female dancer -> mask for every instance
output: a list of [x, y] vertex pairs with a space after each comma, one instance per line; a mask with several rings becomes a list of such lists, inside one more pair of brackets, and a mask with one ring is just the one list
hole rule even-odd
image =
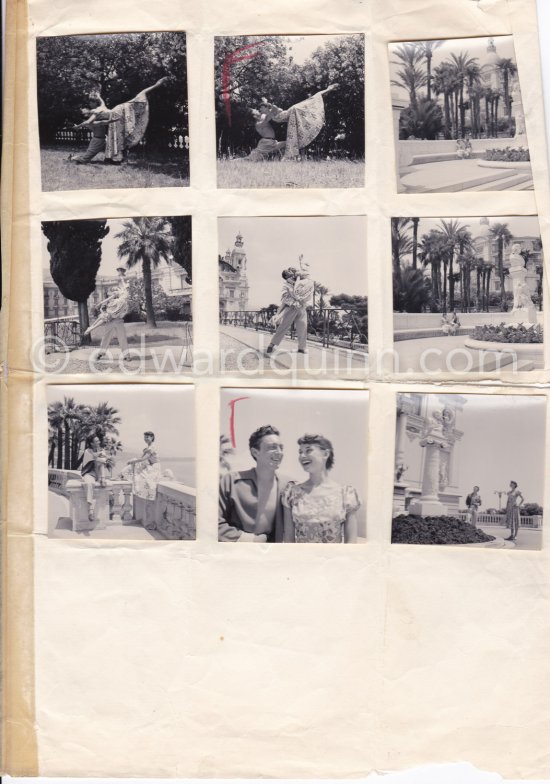
[[151, 431], [147, 431], [143, 434], [146, 445], [140, 457], [129, 460], [121, 476], [125, 479], [131, 479], [133, 483], [133, 493], [139, 497], [154, 500], [156, 496], [156, 490], [158, 482], [162, 479], [162, 473], [160, 463], [157, 453], [152, 446], [155, 439], [155, 434]]
[[122, 353], [128, 352], [128, 344], [123, 320], [129, 309], [129, 286], [126, 276], [126, 268], [120, 266], [117, 270], [119, 277], [118, 284], [112, 289], [110, 294], [100, 305], [100, 312], [94, 323], [87, 328], [83, 334], [87, 335], [100, 326], [106, 323], [107, 327], [100, 342], [100, 350], [95, 358], [99, 359], [104, 356], [112, 338], [116, 335]]
[[334, 452], [331, 442], [321, 435], [305, 435], [298, 439], [300, 464], [310, 476], [304, 483], [289, 482], [284, 491], [281, 499], [284, 510], [284, 542], [353, 543], [357, 542], [357, 522], [356, 513], [361, 505], [356, 491], [351, 485], [342, 485], [330, 480], [329, 473], [334, 463]]
[[510, 528], [511, 534], [506, 540], [511, 541], [515, 541], [520, 525], [520, 507], [524, 502], [524, 498], [515, 481], [510, 481], [510, 489], [507, 493], [506, 516], [505, 521], [507, 526]]
[[[264, 160], [269, 154], [276, 151], [283, 152], [285, 160], [300, 159], [301, 150], [311, 143], [319, 134], [325, 122], [325, 114], [323, 96], [338, 88], [338, 84], [333, 84], [308, 98], [292, 106], [287, 110], [283, 110], [272, 104], [268, 103], [266, 98], [262, 99], [261, 111], [253, 110], [253, 114], [258, 120], [255, 127], [258, 134], [262, 137], [259, 144], [248, 157], [249, 160], [258, 161]], [[275, 133], [271, 121], [279, 123], [287, 123], [287, 134], [285, 142], [276, 142]]]

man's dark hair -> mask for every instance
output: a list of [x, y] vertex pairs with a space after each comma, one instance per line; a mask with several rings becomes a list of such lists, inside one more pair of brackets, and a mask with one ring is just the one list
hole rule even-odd
[[297, 275], [298, 271], [297, 269], [293, 267], [289, 267], [289, 268], [283, 270], [281, 274], [284, 279], [286, 280], [291, 277]]
[[280, 435], [279, 431], [274, 427], [270, 425], [266, 425], [260, 427], [252, 433], [249, 439], [249, 448], [250, 450], [259, 448], [261, 442], [264, 437], [271, 435]]
[[155, 440], [155, 434], [151, 431], [145, 431], [143, 435], [152, 437], [153, 441]]

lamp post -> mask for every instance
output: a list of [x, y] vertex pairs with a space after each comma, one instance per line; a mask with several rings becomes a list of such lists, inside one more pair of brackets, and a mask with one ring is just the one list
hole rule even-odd
[[499, 513], [501, 509], [502, 508], [501, 499], [502, 496], [507, 494], [507, 491], [503, 490], [495, 490], [494, 493], [499, 496], [498, 497], [499, 507]]

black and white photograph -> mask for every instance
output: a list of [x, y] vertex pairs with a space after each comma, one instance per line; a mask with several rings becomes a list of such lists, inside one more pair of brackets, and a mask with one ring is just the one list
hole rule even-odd
[[43, 285], [44, 301], [44, 338], [35, 350], [35, 361], [47, 372], [87, 373], [118, 372], [136, 374], [142, 372], [183, 373], [191, 371], [193, 360], [191, 216], [169, 216], [95, 220], [48, 221], [42, 223]]
[[218, 536], [220, 542], [343, 544], [363, 543], [366, 537], [366, 477], [368, 446], [368, 392], [364, 390], [228, 389], [221, 389], [220, 474]]
[[220, 361], [222, 372], [250, 374], [277, 373], [297, 369], [315, 374], [348, 375], [364, 373], [368, 366], [368, 318], [366, 240], [366, 220], [364, 216], [320, 217], [226, 217], [218, 220], [218, 233]]
[[189, 185], [189, 154], [186, 37], [185, 32], [142, 32], [108, 34], [37, 37], [37, 90], [42, 186], [42, 191], [119, 188], [180, 187]]
[[542, 548], [546, 410], [546, 398], [542, 396], [416, 393], [408, 392], [397, 395], [397, 418], [393, 504], [392, 542], [401, 544], [454, 545], [503, 549], [536, 550]]
[[52, 538], [128, 540], [194, 540], [196, 536], [196, 511], [194, 408], [194, 388], [186, 385], [52, 385], [47, 388], [48, 464], [48, 508], [47, 531], [42, 531]]
[[493, 217], [454, 217], [438, 218], [398, 217], [391, 220], [394, 327], [394, 359], [396, 372], [430, 373], [453, 372], [457, 373], [502, 371], [515, 372], [538, 370], [544, 367], [543, 324], [543, 286], [544, 256], [538, 216], [497, 216]]
[[533, 182], [526, 128], [513, 36], [498, 36], [457, 39], [416, 41], [389, 44], [392, 107], [396, 154], [398, 192], [425, 193], [468, 191], [533, 190]]
[[252, 35], [215, 37], [215, 79], [218, 188], [358, 188], [364, 185], [365, 129], [364, 87], [365, 81], [364, 34], [345, 35]]

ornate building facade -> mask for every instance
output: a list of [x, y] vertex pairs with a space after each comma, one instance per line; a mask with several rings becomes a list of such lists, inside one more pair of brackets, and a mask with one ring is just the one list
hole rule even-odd
[[236, 237], [233, 249], [228, 249], [224, 256], [218, 256], [219, 272], [219, 304], [220, 314], [245, 312], [248, 308], [249, 288], [247, 276], [247, 257], [242, 236], [240, 232]]
[[[152, 278], [153, 284], [159, 284], [167, 296], [182, 296], [186, 301], [184, 305], [184, 313], [191, 313], [192, 286], [188, 281], [186, 272], [182, 267], [171, 260], [167, 260], [160, 263], [152, 272]], [[77, 303], [67, 299], [61, 293], [52, 278], [49, 269], [43, 269], [44, 320], [65, 317], [78, 317], [78, 307]], [[117, 284], [117, 276], [97, 275], [94, 293], [86, 300], [90, 311], [101, 303], [109, 294], [111, 287]], [[127, 279], [142, 278], [140, 266], [128, 271]]]

